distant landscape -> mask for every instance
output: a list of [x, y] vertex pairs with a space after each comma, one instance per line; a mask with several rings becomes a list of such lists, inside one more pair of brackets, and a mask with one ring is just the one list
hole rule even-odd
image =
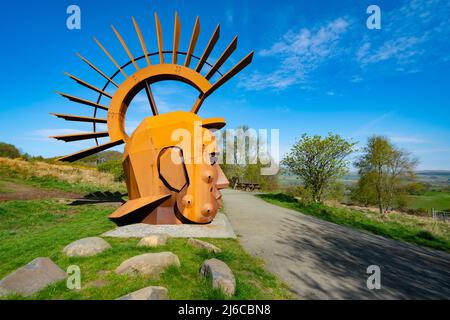
[[[432, 209], [437, 210], [450, 211], [450, 170], [422, 170], [416, 172], [416, 181], [423, 184], [427, 188], [417, 194], [411, 194], [407, 195], [407, 207], [413, 209], [418, 209], [424, 211], [431, 212]], [[280, 187], [286, 187], [298, 185], [301, 179], [287, 172], [283, 172], [279, 179]], [[358, 175], [356, 172], [352, 172], [345, 175], [340, 181], [342, 183], [348, 188], [357, 183], [358, 179]]]
[[[450, 186], [450, 170], [438, 170], [440, 171], [432, 170], [422, 170], [416, 172], [416, 179], [421, 182], [434, 186]], [[280, 180], [281, 184], [288, 186], [298, 184], [299, 178], [285, 171], [281, 176]], [[347, 185], [355, 184], [358, 179], [358, 175], [356, 172], [352, 172], [345, 175], [340, 181]]]

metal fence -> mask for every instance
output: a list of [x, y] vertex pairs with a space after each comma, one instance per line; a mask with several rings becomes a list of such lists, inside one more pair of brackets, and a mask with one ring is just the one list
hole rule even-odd
[[450, 221], [450, 212], [436, 211], [433, 208], [432, 210], [432, 215], [433, 219], [441, 221]]

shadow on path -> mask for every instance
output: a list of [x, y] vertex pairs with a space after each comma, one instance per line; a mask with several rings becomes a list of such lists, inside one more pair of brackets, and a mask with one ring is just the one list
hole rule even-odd
[[[265, 261], [267, 268], [284, 280], [301, 299], [450, 299], [450, 254], [389, 239], [335, 224], [267, 203], [249, 193], [227, 190], [224, 194], [224, 208], [243, 246], [252, 254], [260, 257]], [[378, 265], [381, 270], [381, 290], [369, 290], [366, 285], [367, 278], [371, 275], [365, 272], [370, 265]]]

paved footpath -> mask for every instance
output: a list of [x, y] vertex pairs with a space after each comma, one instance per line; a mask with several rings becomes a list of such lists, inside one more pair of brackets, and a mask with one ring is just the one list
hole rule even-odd
[[[300, 299], [450, 299], [450, 254], [403, 243], [338, 225], [270, 204], [249, 193], [223, 189], [224, 208], [242, 244], [248, 252], [263, 259], [268, 269], [280, 277]], [[366, 282], [369, 275], [366, 270], [369, 265], [378, 265], [381, 270], [381, 290], [368, 290]]]

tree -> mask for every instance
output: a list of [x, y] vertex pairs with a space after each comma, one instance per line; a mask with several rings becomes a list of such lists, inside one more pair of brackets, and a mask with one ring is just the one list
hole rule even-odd
[[373, 187], [373, 173], [369, 173], [359, 177], [358, 181], [355, 186], [352, 186], [351, 191], [350, 198], [354, 201], [365, 206], [366, 207], [370, 205], [377, 205], [377, 196], [374, 188]]
[[[222, 135], [220, 140], [222, 151], [221, 149], [223, 163], [221, 167], [230, 182], [230, 186], [234, 188], [240, 183], [246, 182], [258, 184], [262, 190], [275, 190], [278, 186], [278, 174], [272, 175], [262, 175], [261, 171], [264, 166], [258, 158], [258, 149], [264, 142], [260, 141], [255, 131], [250, 129], [247, 125], [237, 127], [234, 134], [227, 135], [225, 131], [218, 133]], [[233, 159], [232, 163], [228, 163], [228, 158]], [[227, 155], [227, 151], [231, 152], [231, 156]]]
[[15, 158], [19, 158], [20, 156], [20, 152], [14, 145], [1, 142], [0, 143], [0, 157]]
[[365, 188], [367, 194], [374, 194], [376, 203], [381, 214], [385, 214], [387, 210], [391, 208], [401, 193], [400, 184], [404, 178], [414, 178], [414, 169], [417, 164], [417, 160], [411, 158], [407, 151], [399, 149], [392, 145], [387, 138], [380, 136], [372, 136], [363, 150], [362, 156], [356, 161], [355, 165], [358, 169], [360, 180], [359, 184]]
[[353, 152], [355, 143], [347, 141], [338, 135], [334, 135], [329, 133], [327, 137], [303, 135], [293, 146], [289, 154], [282, 160], [282, 164], [286, 166], [293, 173], [299, 176], [302, 180], [305, 186], [311, 193], [314, 202], [321, 202], [325, 191], [339, 178], [346, 174], [348, 165], [347, 157]]

